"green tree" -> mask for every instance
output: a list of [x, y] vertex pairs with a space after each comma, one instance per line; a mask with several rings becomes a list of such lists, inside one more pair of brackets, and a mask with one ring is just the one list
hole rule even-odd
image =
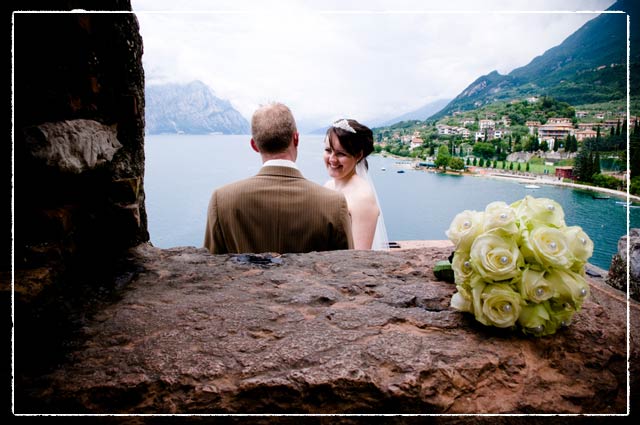
[[521, 164], [522, 163], [518, 162], [517, 167], [517, 171], [521, 171]]
[[446, 145], [441, 145], [438, 150], [437, 156], [436, 159], [435, 164], [437, 168], [443, 167], [444, 171], [446, 171], [446, 169], [449, 163], [451, 156], [449, 152], [449, 150]]
[[595, 143], [595, 139], [586, 139], [579, 150], [574, 161], [574, 167], [573, 172], [574, 176], [578, 181], [587, 182], [592, 182], [593, 170], [593, 148]]
[[597, 173], [593, 175], [593, 184], [597, 186], [612, 189], [619, 189], [621, 186], [621, 181], [613, 176], [600, 174], [601, 173]]
[[528, 172], [530, 171], [530, 163], [528, 162], [527, 161], [525, 171]]
[[578, 142], [576, 137], [574, 136], [570, 136], [571, 144], [569, 151], [569, 152], [573, 153], [578, 151]]
[[640, 178], [640, 125], [639, 120], [636, 119], [632, 131], [630, 135], [629, 152], [630, 172], [632, 179], [636, 177]]
[[513, 170], [513, 162], [510, 162], [509, 165], [509, 169], [512, 170]]
[[631, 183], [629, 186], [629, 192], [634, 195], [640, 195], [640, 176], [636, 176], [631, 179]]
[[452, 157], [449, 162], [449, 167], [453, 170], [460, 170], [464, 169], [465, 165], [463, 160], [461, 158], [457, 157]]
[[482, 142], [476, 142], [473, 147], [473, 154], [482, 158], [487, 159], [492, 158], [495, 154], [495, 149], [493, 145], [494, 144]]
[[593, 168], [593, 173], [595, 174], [599, 174], [601, 173], [600, 160], [600, 153], [597, 151], [596, 151], [594, 159]]
[[547, 152], [549, 149], [548, 142], [545, 140], [539, 144], [539, 149], [543, 151], [543, 152]]

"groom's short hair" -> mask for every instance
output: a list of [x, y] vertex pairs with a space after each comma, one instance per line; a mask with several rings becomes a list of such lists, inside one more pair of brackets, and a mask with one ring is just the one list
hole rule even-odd
[[294, 135], [297, 131], [296, 124], [292, 112], [286, 105], [279, 103], [272, 103], [262, 106], [255, 111], [252, 117], [251, 124], [252, 137], [261, 153], [279, 153], [285, 151], [291, 143]]

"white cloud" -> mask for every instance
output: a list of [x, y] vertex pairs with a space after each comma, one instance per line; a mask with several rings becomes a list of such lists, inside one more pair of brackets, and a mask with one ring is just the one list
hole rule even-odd
[[312, 129], [344, 115], [366, 122], [378, 118], [390, 118], [412, 110], [438, 98], [453, 97], [479, 76], [497, 70], [503, 74], [529, 63], [534, 57], [559, 44], [597, 13], [521, 13], [525, 11], [602, 11], [612, 4], [612, 0], [572, 0], [558, 5], [556, 0], [506, 0], [427, 2], [415, 0], [395, 1], [324, 1], [181, 1], [133, 0], [132, 5], [140, 23], [145, 48], [143, 59], [148, 82], [201, 80], [213, 88], [218, 96], [228, 99], [247, 119], [260, 103], [273, 100], [282, 101], [291, 107], [302, 129]]

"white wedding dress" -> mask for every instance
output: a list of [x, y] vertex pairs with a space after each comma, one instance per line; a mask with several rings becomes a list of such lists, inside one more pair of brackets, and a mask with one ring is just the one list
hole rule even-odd
[[367, 181], [374, 194], [379, 211], [379, 214], [371, 250], [389, 250], [389, 242], [383, 216], [382, 211], [376, 189], [364, 163], [366, 161], [360, 161], [356, 166], [356, 174]]

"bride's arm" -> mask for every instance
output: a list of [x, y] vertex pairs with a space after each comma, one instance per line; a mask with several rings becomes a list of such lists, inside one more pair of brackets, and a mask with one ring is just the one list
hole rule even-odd
[[368, 250], [372, 248], [372, 244], [376, 230], [377, 220], [379, 215], [379, 211], [374, 197], [372, 195], [362, 197], [358, 199], [354, 199], [352, 205], [350, 205], [350, 210], [352, 217], [352, 231], [354, 243], [354, 249]]

